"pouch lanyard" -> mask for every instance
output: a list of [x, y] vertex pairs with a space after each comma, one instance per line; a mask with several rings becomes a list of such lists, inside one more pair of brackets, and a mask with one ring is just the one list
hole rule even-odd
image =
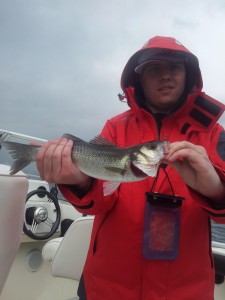
[[[146, 259], [161, 260], [173, 260], [177, 258], [178, 254], [180, 231], [180, 216], [182, 203], [185, 198], [176, 196], [173, 189], [171, 182], [165, 168], [159, 168], [159, 169], [152, 186], [151, 191], [145, 194], [146, 198], [146, 202], [144, 222], [143, 242], [143, 246], [142, 251], [143, 255]], [[163, 169], [165, 173], [172, 192], [172, 195], [158, 193], [154, 192], [154, 187], [157, 180], [160, 169]]]

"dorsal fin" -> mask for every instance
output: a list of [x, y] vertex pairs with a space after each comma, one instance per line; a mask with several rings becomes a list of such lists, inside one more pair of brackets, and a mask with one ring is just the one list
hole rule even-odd
[[110, 142], [104, 138], [100, 136], [96, 136], [96, 137], [90, 140], [89, 143], [98, 145], [116, 147], [116, 145]]
[[[90, 144], [94, 144], [103, 146], [107, 146], [116, 147], [116, 145], [110, 142], [104, 138], [100, 136], [96, 136], [96, 137], [90, 140], [89, 142]], [[77, 137], [72, 135], [73, 134], [69, 134], [65, 133], [64, 135], [63, 133], [63, 137], [73, 141], [76, 142], [83, 142], [83, 140]]]

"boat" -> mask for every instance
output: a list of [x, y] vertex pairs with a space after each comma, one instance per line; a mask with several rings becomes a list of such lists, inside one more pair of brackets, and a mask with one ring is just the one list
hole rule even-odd
[[[85, 261], [90, 239], [94, 216], [85, 216], [76, 211], [70, 203], [64, 199], [55, 185], [51, 185], [39, 178], [37, 174], [31, 174], [25, 169], [14, 175], [10, 175], [10, 158], [5, 156], [1, 153], [5, 149], [1, 148], [0, 153], [0, 236], [1, 241], [0, 254], [0, 300], [78, 300], [77, 289], [79, 281]], [[216, 271], [215, 300], [225, 300], [225, 243], [212, 240], [212, 248]], [[43, 139], [33, 137], [5, 130], [0, 130], [0, 146], [2, 141], [9, 140], [27, 143], [34, 141], [44, 143]]]

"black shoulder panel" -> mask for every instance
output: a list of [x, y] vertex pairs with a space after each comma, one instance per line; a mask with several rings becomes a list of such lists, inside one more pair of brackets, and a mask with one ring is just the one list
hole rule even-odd
[[201, 125], [206, 129], [210, 130], [209, 129], [213, 127], [214, 125], [218, 120], [224, 111], [225, 107], [224, 104], [212, 98], [204, 93], [199, 93], [194, 100], [191, 110], [189, 111], [189, 115], [196, 123], [196, 125]]
[[198, 96], [195, 100], [195, 104], [200, 107], [207, 112], [215, 116], [218, 116], [221, 110], [221, 107], [220, 107], [214, 103], [213, 103], [207, 99], [200, 95], [198, 95]]
[[199, 110], [195, 108], [194, 108], [190, 111], [189, 115], [194, 119], [205, 127], [207, 127], [211, 124], [212, 120], [212, 119], [203, 113]]

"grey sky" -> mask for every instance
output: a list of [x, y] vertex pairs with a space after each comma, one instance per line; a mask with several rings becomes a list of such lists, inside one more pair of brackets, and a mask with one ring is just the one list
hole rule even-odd
[[[55, 138], [66, 132], [88, 139], [99, 133], [107, 118], [127, 109], [127, 105], [118, 101], [117, 95], [120, 91], [120, 78], [124, 65], [132, 54], [136, 51], [151, 37], [157, 35], [174, 36], [194, 53], [198, 56], [203, 76], [205, 92], [225, 103], [224, 75], [225, 65], [225, 0], [191, 0], [187, 1], [173, 0], [107, 0], [0, 0], [0, 95], [1, 99], [0, 120], [0, 128], [47, 139]], [[225, 120], [223, 116], [220, 122], [225, 124]]]

